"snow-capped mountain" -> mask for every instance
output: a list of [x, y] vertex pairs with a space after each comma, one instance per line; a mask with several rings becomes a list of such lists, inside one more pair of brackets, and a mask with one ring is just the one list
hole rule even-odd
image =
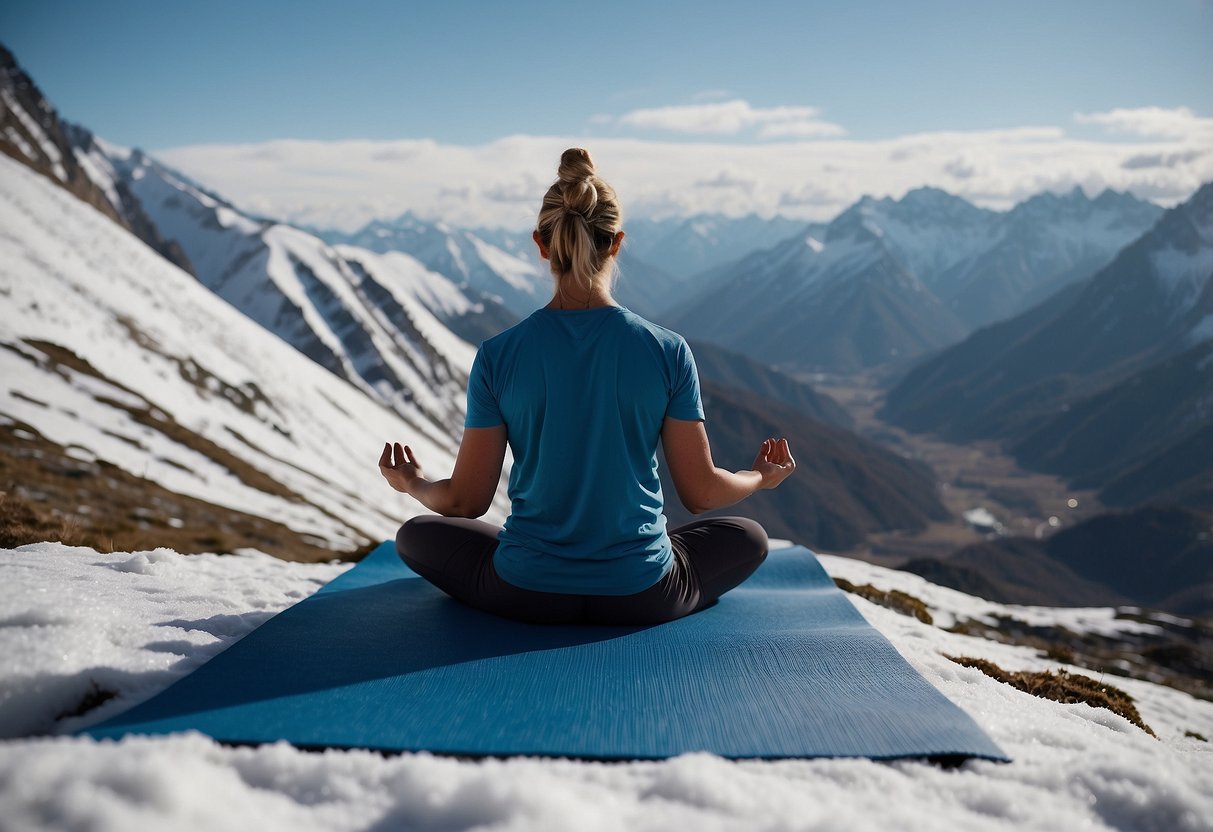
[[945, 277], [948, 287], [937, 289], [941, 297], [968, 326], [976, 327], [1020, 313], [1074, 281], [1087, 278], [1109, 262], [1124, 245], [1147, 231], [1161, 215], [1164, 209], [1129, 194], [1106, 190], [1091, 200], [1077, 187], [1067, 194], [1058, 195], [1047, 192], [1033, 196], [1013, 208], [1000, 221], [997, 242], [975, 259], [967, 260]]
[[878, 240], [888, 253], [927, 288], [938, 296], [947, 294], [948, 276], [961, 264], [971, 261], [998, 239], [1000, 214], [976, 207], [962, 198], [933, 187], [920, 187], [907, 192], [901, 200], [865, 196], [830, 223], [826, 230], [825, 242], [862, 239], [869, 235]]
[[551, 292], [551, 277], [534, 251], [520, 246], [511, 252], [484, 239], [475, 232], [453, 228], [445, 223], [424, 221], [409, 212], [391, 221], [373, 221], [355, 233], [321, 232], [328, 242], [349, 244], [377, 252], [406, 252], [433, 271], [445, 276], [460, 286], [498, 301], [518, 317], [523, 317], [547, 302]]
[[1016, 313], [1041, 292], [1090, 275], [1147, 228], [1160, 209], [1127, 195], [1107, 192], [1090, 201], [1079, 190], [1064, 197], [1039, 195], [1004, 214], [982, 209], [934, 187], [910, 190], [901, 200], [862, 198], [823, 228], [810, 227], [776, 246], [699, 276], [689, 305], [671, 316], [675, 326], [788, 368], [846, 371], [908, 358], [957, 342], [975, 324]]
[[421, 409], [433, 423], [449, 427], [460, 423], [466, 375], [474, 350], [449, 330], [462, 318], [476, 317], [484, 310], [448, 279], [429, 270], [412, 257], [398, 252], [382, 255], [354, 248], [336, 248], [297, 228], [251, 217], [140, 151], [115, 147], [89, 135], [76, 150], [105, 190], [116, 195], [121, 212], [142, 211], [163, 237], [172, 240], [186, 253], [200, 282], [239, 310], [331, 372], [405, 415]]
[[[672, 319], [675, 327], [693, 336], [712, 340], [772, 364], [800, 370], [817, 369], [848, 371], [915, 355], [960, 339], [966, 329], [912, 270], [911, 263], [926, 271], [929, 265], [943, 270], [964, 256], [964, 252], [948, 255], [928, 245], [914, 245], [917, 232], [907, 220], [914, 212], [897, 210], [895, 202], [865, 198], [830, 223], [822, 234], [810, 229], [768, 250], [702, 275], [697, 281], [702, 287]], [[938, 204], [944, 225], [951, 206]], [[921, 201], [938, 201], [932, 192]]]
[[[454, 450], [443, 402], [438, 415], [423, 407], [391, 409], [365, 385], [357, 386], [326, 370], [245, 316], [110, 219], [26, 167], [6, 158], [0, 160], [0, 319], [0, 421], [14, 437], [49, 441], [75, 459], [115, 466], [175, 493], [275, 520], [324, 547], [341, 550], [389, 535], [404, 517], [418, 510], [384, 485], [374, 464], [385, 440], [409, 441], [438, 468], [452, 465]], [[420, 329], [438, 330], [440, 324], [419, 305], [410, 310]]]
[[[547, 301], [553, 286], [546, 265], [538, 258], [529, 231], [494, 228], [458, 229], [441, 222], [428, 222], [408, 212], [392, 221], [374, 221], [352, 234], [329, 231], [316, 232], [327, 241], [345, 243], [380, 252], [401, 251], [413, 255], [431, 269], [450, 278], [463, 287], [499, 300], [516, 316], [524, 317]], [[720, 215], [705, 215], [684, 219], [655, 221], [642, 219], [625, 221], [626, 240], [618, 262], [620, 272], [615, 294], [624, 305], [649, 318], [662, 321], [671, 305], [679, 303], [690, 289], [688, 278], [695, 273], [778, 242], [803, 227], [803, 223], [780, 217], [765, 219], [754, 216], [731, 218]]]

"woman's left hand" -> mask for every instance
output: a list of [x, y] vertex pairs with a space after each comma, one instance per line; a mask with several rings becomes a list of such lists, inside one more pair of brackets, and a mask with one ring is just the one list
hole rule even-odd
[[415, 458], [410, 447], [395, 443], [393, 456], [393, 445], [386, 442], [379, 461], [379, 468], [381, 473], [393, 489], [409, 495], [412, 484], [423, 478], [423, 473], [420, 465]]

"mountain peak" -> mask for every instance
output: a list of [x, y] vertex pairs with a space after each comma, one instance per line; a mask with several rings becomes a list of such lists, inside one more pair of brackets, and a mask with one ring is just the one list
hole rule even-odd
[[899, 202], [901, 204], [910, 204], [922, 206], [928, 205], [949, 204], [960, 202], [968, 204], [966, 200], [947, 191], [933, 186], [922, 186], [908, 190]]

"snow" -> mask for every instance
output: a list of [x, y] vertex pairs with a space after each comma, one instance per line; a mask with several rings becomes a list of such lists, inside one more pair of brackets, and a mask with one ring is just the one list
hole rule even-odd
[[957, 197], [932, 189], [921, 189], [909, 193], [898, 203], [890, 199], [862, 201], [850, 210], [858, 210], [863, 219], [862, 224], [871, 234], [884, 242], [919, 280], [930, 286], [935, 286], [935, 279], [960, 262], [972, 259], [997, 241], [1000, 215], [974, 206]]
[[356, 263], [394, 298], [397, 304], [408, 313], [410, 319], [426, 340], [466, 376], [470, 371], [476, 348], [454, 335], [439, 319], [481, 309], [470, 301], [460, 288], [443, 275], [429, 270], [412, 256], [401, 252], [378, 254], [351, 246], [335, 246], [337, 254], [348, 263]]
[[[807, 760], [732, 762], [701, 753], [661, 762], [606, 764], [554, 759], [458, 760], [421, 753], [388, 757], [363, 751], [303, 752], [282, 744], [250, 748], [226, 748], [197, 733], [102, 742], [63, 736], [128, 708], [198, 666], [275, 612], [302, 598], [346, 568], [336, 564], [304, 565], [281, 562], [260, 554], [183, 556], [167, 551], [107, 554], [49, 543], [0, 551], [0, 733], [15, 738], [0, 742], [0, 819], [10, 829], [192, 830], [503, 829], [526, 830], [794, 830], [1076, 829], [1203, 830], [1213, 829], [1213, 749], [1183, 731], [1213, 736], [1213, 705], [1168, 688], [1119, 678], [1114, 683], [1130, 692], [1159, 741], [1105, 710], [1040, 700], [945, 659], [943, 653], [984, 656], [1012, 670], [1055, 667], [1030, 650], [947, 632], [855, 597], [851, 600], [923, 675], [969, 713], [1015, 760], [1009, 765], [972, 761], [952, 771], [917, 761]], [[823, 556], [830, 573], [921, 595], [939, 619], [1020, 611], [940, 588], [926, 598], [923, 579], [848, 559]], [[82, 717], [54, 718], [78, 704], [93, 682], [120, 694]]]
[[985, 507], [981, 506], [962, 512], [962, 516], [965, 521], [971, 525], [981, 528], [996, 529], [1001, 529], [1002, 525], [992, 513]]
[[[60, 445], [77, 446], [132, 473], [209, 502], [272, 517], [301, 533], [317, 534], [333, 548], [352, 548], [364, 532], [383, 539], [420, 506], [385, 487], [375, 465], [384, 441], [409, 441], [424, 464], [436, 472], [452, 469], [454, 447], [446, 423], [429, 418], [419, 406], [394, 411], [324, 369], [257, 325], [106, 217], [8, 157], [0, 158], [0, 345], [0, 410], [9, 420], [20, 419]], [[122, 405], [164, 415], [241, 459], [306, 500], [293, 501], [246, 486], [234, 474], [170, 436], [134, 420]], [[65, 370], [66, 379], [33, 363], [42, 353], [26, 342], [45, 340], [83, 357], [104, 378], [120, 383], [126, 390]], [[506, 502], [503, 489], [489, 517], [501, 519]], [[461, 355], [447, 343], [457, 361], [470, 365], [470, 347]], [[188, 377], [190, 367], [198, 371], [197, 384]], [[417, 317], [428, 313], [417, 303]]]
[[[316, 236], [290, 226], [260, 221], [239, 212], [145, 155], [101, 144], [112, 169], [120, 171], [145, 211], [165, 237], [181, 244], [201, 282], [255, 321], [406, 418], [423, 413], [427, 429], [436, 441], [462, 421], [465, 383], [471, 355], [423, 303], [419, 308], [407, 280], [390, 293], [397, 309], [381, 309], [360, 290], [362, 282], [347, 260]], [[415, 332], [403, 331], [388, 318], [402, 307]], [[360, 250], [348, 249], [356, 259]], [[421, 332], [425, 343], [415, 342]]]
[[32, 161], [37, 161], [34, 148], [28, 143], [14, 127], [6, 125], [5, 130], [5, 138], [15, 146], [28, 158]]
[[486, 242], [472, 235], [467, 235], [478, 257], [503, 280], [511, 286], [525, 292], [534, 293], [537, 287], [546, 287], [548, 278], [533, 264]]
[[403, 252], [416, 259], [430, 270], [440, 274], [459, 287], [469, 287], [479, 293], [498, 299], [520, 318], [529, 315], [545, 298], [551, 286], [551, 276], [534, 261], [509, 252], [502, 245], [513, 248], [511, 235], [485, 232], [494, 242], [490, 242], [471, 232], [453, 229], [443, 223], [429, 223], [407, 213], [390, 223], [374, 221], [355, 234], [330, 233], [329, 239], [370, 249], [378, 253]]

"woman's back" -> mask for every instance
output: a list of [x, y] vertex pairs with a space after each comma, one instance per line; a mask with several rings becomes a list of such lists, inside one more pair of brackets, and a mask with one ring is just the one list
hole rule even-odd
[[[746, 578], [764, 559], [768, 540], [761, 526], [745, 518], [706, 518], [667, 532], [655, 452], [660, 439], [679, 498], [694, 514], [730, 505], [760, 489], [776, 487], [795, 467], [786, 440], [764, 440], [751, 469], [733, 472], [717, 467], [712, 459], [693, 359], [683, 338], [616, 305], [611, 293], [615, 262], [624, 238], [616, 193], [597, 174], [587, 150], [572, 147], [562, 154], [556, 180], [544, 195], [533, 236], [540, 257], [549, 262], [555, 282], [552, 300], [521, 323], [481, 345], [470, 376], [465, 430], [450, 479], [428, 481], [409, 446], [385, 444], [378, 466], [388, 482], [442, 517], [414, 517], [397, 532], [397, 549], [410, 568], [453, 596], [482, 610], [533, 622], [650, 623], [670, 620], [703, 608]], [[502, 530], [477, 520], [491, 506], [508, 445], [515, 452], [510, 481], [511, 513]]]
[[482, 345], [469, 384], [467, 427], [506, 425], [514, 460], [510, 481], [512, 511], [501, 538], [496, 564], [503, 577], [520, 586], [546, 592], [631, 594], [654, 584], [669, 566], [670, 555], [655, 451], [665, 417], [692, 420], [704, 418], [692, 355], [681, 337], [616, 305], [582, 310], [543, 309]]

